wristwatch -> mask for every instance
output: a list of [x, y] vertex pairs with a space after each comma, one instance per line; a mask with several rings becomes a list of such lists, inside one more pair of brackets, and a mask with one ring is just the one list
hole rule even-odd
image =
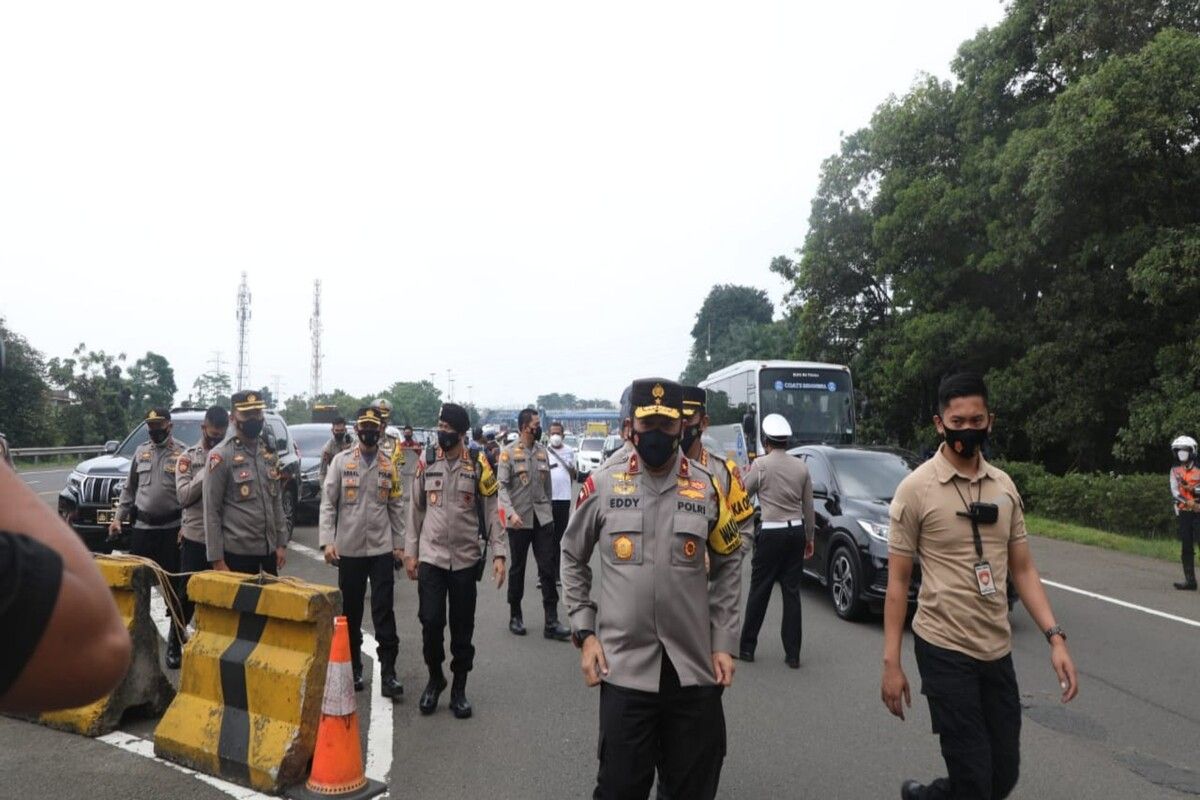
[[589, 629], [582, 629], [572, 634], [572, 642], [576, 647], [581, 649], [587, 638], [595, 635], [594, 631]]
[[1058, 635], [1062, 637], [1065, 642], [1067, 638], [1065, 632], [1060, 625], [1056, 625], [1044, 631], [1044, 635], [1049, 643], [1051, 641], [1053, 636]]

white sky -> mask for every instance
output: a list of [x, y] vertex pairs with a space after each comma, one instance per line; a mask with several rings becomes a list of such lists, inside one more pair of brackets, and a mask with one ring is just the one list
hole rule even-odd
[[183, 395], [218, 350], [232, 363], [236, 341], [235, 300], [240, 271], [247, 270], [253, 297], [249, 365], [253, 385], [269, 384], [279, 375], [285, 397], [309, 389], [311, 281], [323, 279], [324, 387], [362, 393], [434, 373], [443, 391], [452, 368], [458, 397], [488, 406], [522, 403], [550, 390], [615, 399], [629, 378], [655, 374], [676, 377], [686, 361], [694, 315], [712, 283], [735, 282], [765, 288], [777, 302], [786, 288], [767, 268], [771, 258], [801, 245], [821, 161], [891, 93], [903, 93], [922, 70], [945, 78], [958, 44], [1004, 14], [999, 0], [705, 2], [207, 3], [36, 1], [0, 6], [0, 315], [48, 356], [67, 355], [77, 342], [136, 358], [150, 348], [170, 358]]

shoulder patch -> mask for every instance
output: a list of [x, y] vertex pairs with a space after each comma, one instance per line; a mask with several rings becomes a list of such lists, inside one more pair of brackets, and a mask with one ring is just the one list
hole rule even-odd
[[213, 449], [209, 456], [208, 463], [211, 468], [222, 464], [223, 458], [220, 453]]
[[186, 454], [179, 457], [177, 464], [177, 472], [186, 474], [189, 470], [190, 466], [190, 459]]
[[589, 475], [582, 485], [576, 503], [576, 509], [580, 508], [587, 500], [595, 494], [595, 487], [593, 477]]

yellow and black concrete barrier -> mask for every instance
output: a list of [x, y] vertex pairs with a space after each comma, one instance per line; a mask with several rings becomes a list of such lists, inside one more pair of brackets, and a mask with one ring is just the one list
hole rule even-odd
[[155, 730], [155, 755], [261, 791], [276, 792], [303, 779], [315, 748], [335, 614], [340, 613], [341, 594], [333, 587], [226, 572], [206, 572], [193, 576], [188, 587], [189, 598], [196, 604], [196, 631], [185, 647], [179, 692]]
[[40, 714], [38, 721], [48, 726], [94, 737], [109, 733], [117, 728], [123, 715], [130, 710], [148, 717], [158, 717], [171, 701], [174, 691], [163, 670], [159, 656], [160, 636], [150, 616], [150, 590], [157, 583], [153, 569], [149, 566], [116, 557], [98, 556], [94, 561], [109, 586], [133, 644], [131, 663], [126, 675], [111, 693], [86, 706]]

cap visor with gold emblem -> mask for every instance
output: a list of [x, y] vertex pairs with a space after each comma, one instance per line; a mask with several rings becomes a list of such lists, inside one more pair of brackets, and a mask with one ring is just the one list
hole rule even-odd
[[170, 412], [167, 408], [152, 408], [146, 413], [145, 420], [148, 422], [161, 421], [165, 422], [171, 420]]
[[637, 379], [631, 385], [630, 398], [633, 416], [638, 419], [658, 415], [673, 419], [680, 419], [683, 404], [682, 387], [676, 382], [659, 378]]
[[705, 410], [706, 396], [705, 390], [697, 386], [682, 386], [682, 410], [683, 416], [692, 418], [698, 413], [703, 414]]
[[374, 407], [365, 407], [359, 409], [356, 420], [357, 424], [362, 425], [372, 425], [378, 427], [382, 425], [382, 416], [380, 410]]
[[261, 394], [251, 391], [242, 391], [234, 394], [231, 399], [231, 403], [235, 411], [244, 412], [258, 410], [265, 410], [266, 404], [264, 399]]

